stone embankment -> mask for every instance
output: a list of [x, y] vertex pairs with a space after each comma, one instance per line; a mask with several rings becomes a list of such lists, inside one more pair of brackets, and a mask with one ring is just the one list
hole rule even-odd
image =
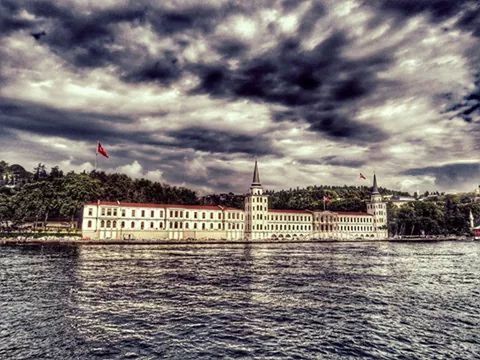
[[451, 241], [464, 241], [473, 240], [473, 237], [419, 237], [393, 238], [378, 240], [349, 240], [327, 239], [291, 240], [285, 240], [271, 239], [247, 241], [238, 240], [234, 241], [230, 240], [207, 239], [201, 240], [177, 240], [179, 239], [166, 240], [88, 240], [77, 237], [62, 237], [46, 236], [38, 238], [19, 237], [13, 238], [0, 238], [0, 245], [162, 245], [185, 244], [234, 244], [257, 243], [303, 243], [326, 242], [401, 242], [428, 242]]

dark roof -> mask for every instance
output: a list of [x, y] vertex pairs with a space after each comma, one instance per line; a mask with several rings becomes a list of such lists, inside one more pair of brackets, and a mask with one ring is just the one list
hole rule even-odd
[[218, 205], [193, 205], [171, 204], [142, 203], [121, 202], [101, 201], [96, 202], [89, 202], [84, 205], [102, 205], [113, 206], [134, 207], [157, 208], [187, 209], [210, 210], [216, 210], [239, 211], [244, 211], [240, 209]]
[[311, 214], [311, 212], [307, 210], [298, 210], [280, 209], [269, 209], [269, 212], [280, 213], [296, 213]]
[[254, 169], [253, 178], [252, 186], [259, 186], [261, 185], [259, 177], [259, 174], [257, 160], [255, 160], [255, 165]]
[[377, 183], [376, 176], [376, 174], [374, 174], [373, 180], [372, 195], [375, 194], [379, 194]]

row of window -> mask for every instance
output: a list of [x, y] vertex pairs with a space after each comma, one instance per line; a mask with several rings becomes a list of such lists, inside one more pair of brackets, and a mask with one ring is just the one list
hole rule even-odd
[[[308, 231], [312, 228], [308, 225], [274, 224], [269, 225], [265, 225], [265, 230], [286, 231]], [[154, 222], [140, 222], [139, 224], [131, 220], [129, 229], [139, 229], [143, 230], [147, 228], [152, 229], [163, 229], [163, 224], [161, 221], [156, 228]], [[219, 223], [215, 227], [214, 223], [200, 223], [202, 224], [193, 223], [192, 230], [200, 229], [204, 230], [208, 229], [213, 230], [223, 230], [223, 224]], [[373, 226], [366, 226], [340, 225], [339, 227], [340, 231], [373, 231]], [[191, 225], [187, 222], [168, 222], [166, 228], [171, 229], [189, 229]], [[117, 220], [100, 220], [100, 229], [110, 228], [115, 229], [117, 228]], [[237, 223], [228, 223], [228, 230], [243, 230], [243, 224]], [[331, 225], [322, 225], [315, 228], [320, 231], [333, 231], [338, 228]], [[253, 230], [264, 230], [262, 224], [257, 224], [253, 226]], [[120, 229], [126, 229], [126, 221], [120, 221]], [[88, 228], [92, 228], [92, 220], [88, 220], [87, 225]]]
[[340, 217], [339, 220], [341, 222], [347, 222], [364, 223], [368, 223], [372, 222], [372, 217]]
[[291, 221], [304, 222], [308, 222], [312, 221], [310, 216], [298, 215], [266, 215], [266, 220], [277, 221]]
[[[111, 216], [116, 217], [119, 215], [122, 217], [126, 217], [126, 209], [119, 209], [120, 211], [117, 210], [117, 208], [106, 208], [102, 207], [101, 210], [101, 216]], [[190, 218], [190, 211], [174, 210], [170, 210], [169, 213], [170, 218], [183, 218], [185, 214], [185, 218]], [[147, 217], [148, 214], [150, 218], [155, 218], [155, 210], [139, 210], [138, 214], [141, 217]], [[227, 219], [234, 219], [243, 220], [243, 214], [239, 212], [227, 212]], [[193, 219], [197, 219], [201, 217], [203, 219], [207, 219], [207, 213], [194, 211], [191, 215]], [[131, 217], [137, 217], [137, 209], [133, 209], [129, 211], [131, 212]], [[93, 208], [88, 208], [88, 215], [93, 217]], [[163, 210], [159, 210], [157, 217], [159, 218], [163, 218]], [[217, 212], [217, 218], [222, 220], [222, 212]], [[209, 218], [214, 220], [214, 212], [210, 212]]]
[[[129, 225], [129, 229], [139, 229], [143, 230], [147, 228], [152, 229], [163, 229], [163, 224], [161, 221], [156, 228], [155, 222], [144, 222], [136, 223], [135, 221], [131, 221]], [[193, 222], [192, 229], [200, 229], [204, 230], [207, 229], [211, 229], [211, 230], [216, 228], [222, 230], [223, 228], [223, 223], [218, 223], [216, 227], [213, 222], [208, 224], [204, 223], [198, 224]], [[167, 222], [166, 229], [190, 229], [190, 223], [186, 222], [178, 222]], [[117, 220], [100, 220], [100, 228], [110, 228], [117, 229]], [[244, 225], [240, 223], [228, 223], [228, 229], [233, 230], [243, 230]], [[127, 226], [127, 223], [124, 221], [120, 221], [120, 228], [124, 230]], [[92, 228], [93, 224], [92, 220], [88, 220], [87, 225], [88, 228]]]
[[338, 218], [334, 216], [316, 216], [316, 221], [323, 222], [337, 222]]
[[344, 231], [373, 231], [373, 226], [363, 225], [358, 226], [348, 225], [319, 225], [314, 228], [318, 231], [324, 231], [331, 232], [339, 230]]
[[330, 232], [334, 231], [338, 229], [338, 225], [325, 225], [321, 224], [323, 225], [318, 225], [316, 228], [317, 231], [326, 231]]
[[268, 211], [268, 208], [265, 206], [259, 205], [255, 205], [257, 206], [253, 206], [252, 209], [254, 211]]
[[[268, 198], [264, 196], [262, 197], [251, 197], [251, 202], [254, 203], [268, 203]], [[247, 200], [248, 202], [248, 197]]]
[[341, 225], [340, 228], [341, 231], [373, 231], [373, 227], [371, 226], [357, 226], [345, 225]]
[[255, 224], [252, 226], [252, 230], [276, 230], [285, 231], [289, 230], [291, 231], [295, 230], [304, 231], [308, 231], [312, 228], [311, 227], [310, 225], [306, 225], [286, 224], [272, 224], [263, 226], [263, 224]]

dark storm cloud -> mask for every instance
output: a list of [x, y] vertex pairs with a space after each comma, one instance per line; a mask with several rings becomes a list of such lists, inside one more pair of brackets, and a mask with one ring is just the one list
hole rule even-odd
[[461, 184], [471, 182], [471, 179], [480, 177], [480, 163], [453, 163], [445, 165], [415, 168], [404, 171], [402, 174], [406, 175], [417, 176], [426, 175], [435, 177], [435, 184], [443, 188], [451, 188]]
[[366, 164], [368, 160], [364, 160], [350, 159], [345, 157], [337, 156], [325, 156], [318, 159], [303, 159], [298, 161], [302, 164], [309, 165], [320, 165], [341, 166], [357, 168], [362, 166]]
[[181, 147], [190, 147], [196, 150], [214, 153], [244, 153], [254, 155], [261, 155], [272, 154], [274, 151], [269, 140], [262, 135], [252, 136], [196, 127], [192, 127], [168, 132], [169, 136], [176, 140], [171, 145], [177, 145]]
[[0, 98], [0, 122], [2, 129], [9, 130], [16, 130], [25, 131], [33, 134], [40, 135], [59, 136], [74, 140], [83, 140], [88, 139], [94, 141], [99, 138], [106, 139], [112, 139], [125, 136], [127, 135], [113, 129], [113, 125], [120, 123], [127, 123], [132, 120], [123, 116], [117, 116], [110, 114], [102, 114], [58, 109], [44, 105], [23, 101], [5, 98]]
[[237, 39], [232, 38], [228, 38], [222, 40], [215, 44], [216, 51], [222, 55], [226, 58], [232, 58], [237, 57], [246, 51], [248, 47], [245, 43]]
[[149, 62], [133, 70], [122, 78], [126, 81], [135, 83], [140, 82], [158, 82], [165, 85], [171, 84], [180, 77], [181, 71], [177, 64], [177, 58], [167, 56], [160, 59]]
[[172, 131], [166, 133], [172, 140], [157, 140], [154, 133], [143, 131], [129, 131], [121, 130], [120, 124], [134, 124], [134, 119], [129, 117], [110, 114], [62, 110], [34, 103], [4, 98], [0, 98], [0, 126], [6, 130], [18, 130], [38, 135], [58, 136], [73, 140], [87, 140], [94, 141], [98, 139], [114, 144], [124, 141], [153, 146], [178, 147], [216, 153], [242, 153], [263, 155], [273, 153], [270, 141], [261, 135], [256, 137], [196, 127]]
[[346, 35], [342, 32], [336, 32], [311, 50], [304, 50], [300, 47], [298, 38], [291, 38], [283, 41], [275, 48], [261, 55], [245, 61], [238, 69], [232, 70], [223, 64], [198, 64], [194, 70], [201, 76], [201, 83], [195, 92], [209, 94], [216, 97], [249, 98], [258, 101], [283, 105], [289, 109], [285, 111], [279, 111], [274, 118], [281, 121], [305, 121], [310, 124], [310, 129], [338, 138], [350, 138], [360, 141], [378, 141], [386, 138], [386, 134], [372, 125], [358, 123], [346, 113], [356, 101], [369, 95], [376, 89], [379, 82], [375, 74], [390, 65], [390, 58], [386, 52], [381, 52], [358, 59], [350, 59], [344, 56], [342, 52], [349, 43]]
[[475, 115], [480, 115], [480, 73], [478, 73], [476, 77], [475, 85], [475, 89], [469, 94], [459, 103], [452, 106], [447, 111], [459, 117], [468, 122], [472, 122]]
[[11, 32], [31, 28], [35, 24], [30, 20], [22, 19], [19, 15], [19, 8], [16, 2], [14, 1], [5, 0], [5, 1], [0, 2], [0, 36], [4, 36], [9, 34]]
[[[382, 12], [377, 16], [384, 17], [383, 12], [392, 13], [398, 15], [400, 19], [406, 20], [411, 18], [411, 16], [421, 14], [426, 14], [429, 20], [436, 23], [450, 19], [454, 19], [453, 27], [456, 27], [465, 32], [469, 32], [476, 37], [480, 37], [480, 2], [477, 0], [381, 0], [373, 3], [368, 1], [368, 4], [376, 6]], [[479, 53], [473, 61], [472, 67], [478, 71], [474, 89], [471, 93], [466, 95], [460, 103], [456, 103], [451, 106], [449, 110], [456, 116], [468, 122], [472, 121], [474, 115], [480, 115], [480, 68], [478, 64]], [[450, 31], [447, 27], [443, 30]]]
[[[88, 12], [51, 1], [32, 1], [18, 2], [6, 1], [0, 8], [0, 28], [5, 32], [27, 29], [32, 31], [45, 30], [47, 34], [41, 38], [39, 43], [47, 46], [54, 52], [76, 67], [101, 67], [107, 65], [116, 65], [125, 79], [138, 82], [156, 80], [163, 82], [168, 79], [173, 80], [172, 73], [178, 73], [171, 64], [171, 59], [151, 58], [147, 64], [143, 64], [136, 68], [137, 64], [132, 60], [139, 56], [150, 58], [145, 48], [141, 54], [132, 54], [131, 50], [118, 43], [118, 24], [127, 23], [141, 25], [151, 25], [152, 29], [162, 37], [190, 31], [209, 33], [224, 16], [235, 9], [235, 6], [215, 7], [207, 5], [199, 5], [175, 9], [169, 9], [152, 5], [148, 2], [139, 2], [121, 6]], [[23, 9], [27, 10], [35, 16], [35, 20], [24, 20], [18, 17], [18, 13]]]
[[452, 1], [450, 0], [378, 0], [371, 2], [369, 1], [368, 3], [377, 5], [383, 10], [395, 12], [403, 16], [408, 17], [421, 13], [426, 13], [430, 15], [432, 20], [437, 21], [443, 20], [457, 14], [468, 4], [475, 4], [476, 0], [456, 0]]

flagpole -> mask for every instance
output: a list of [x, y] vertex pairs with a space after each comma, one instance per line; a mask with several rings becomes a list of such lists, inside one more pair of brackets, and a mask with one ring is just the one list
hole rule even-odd
[[98, 146], [99, 142], [97, 139], [97, 145], [95, 151], [95, 173], [97, 169], [98, 155]]

